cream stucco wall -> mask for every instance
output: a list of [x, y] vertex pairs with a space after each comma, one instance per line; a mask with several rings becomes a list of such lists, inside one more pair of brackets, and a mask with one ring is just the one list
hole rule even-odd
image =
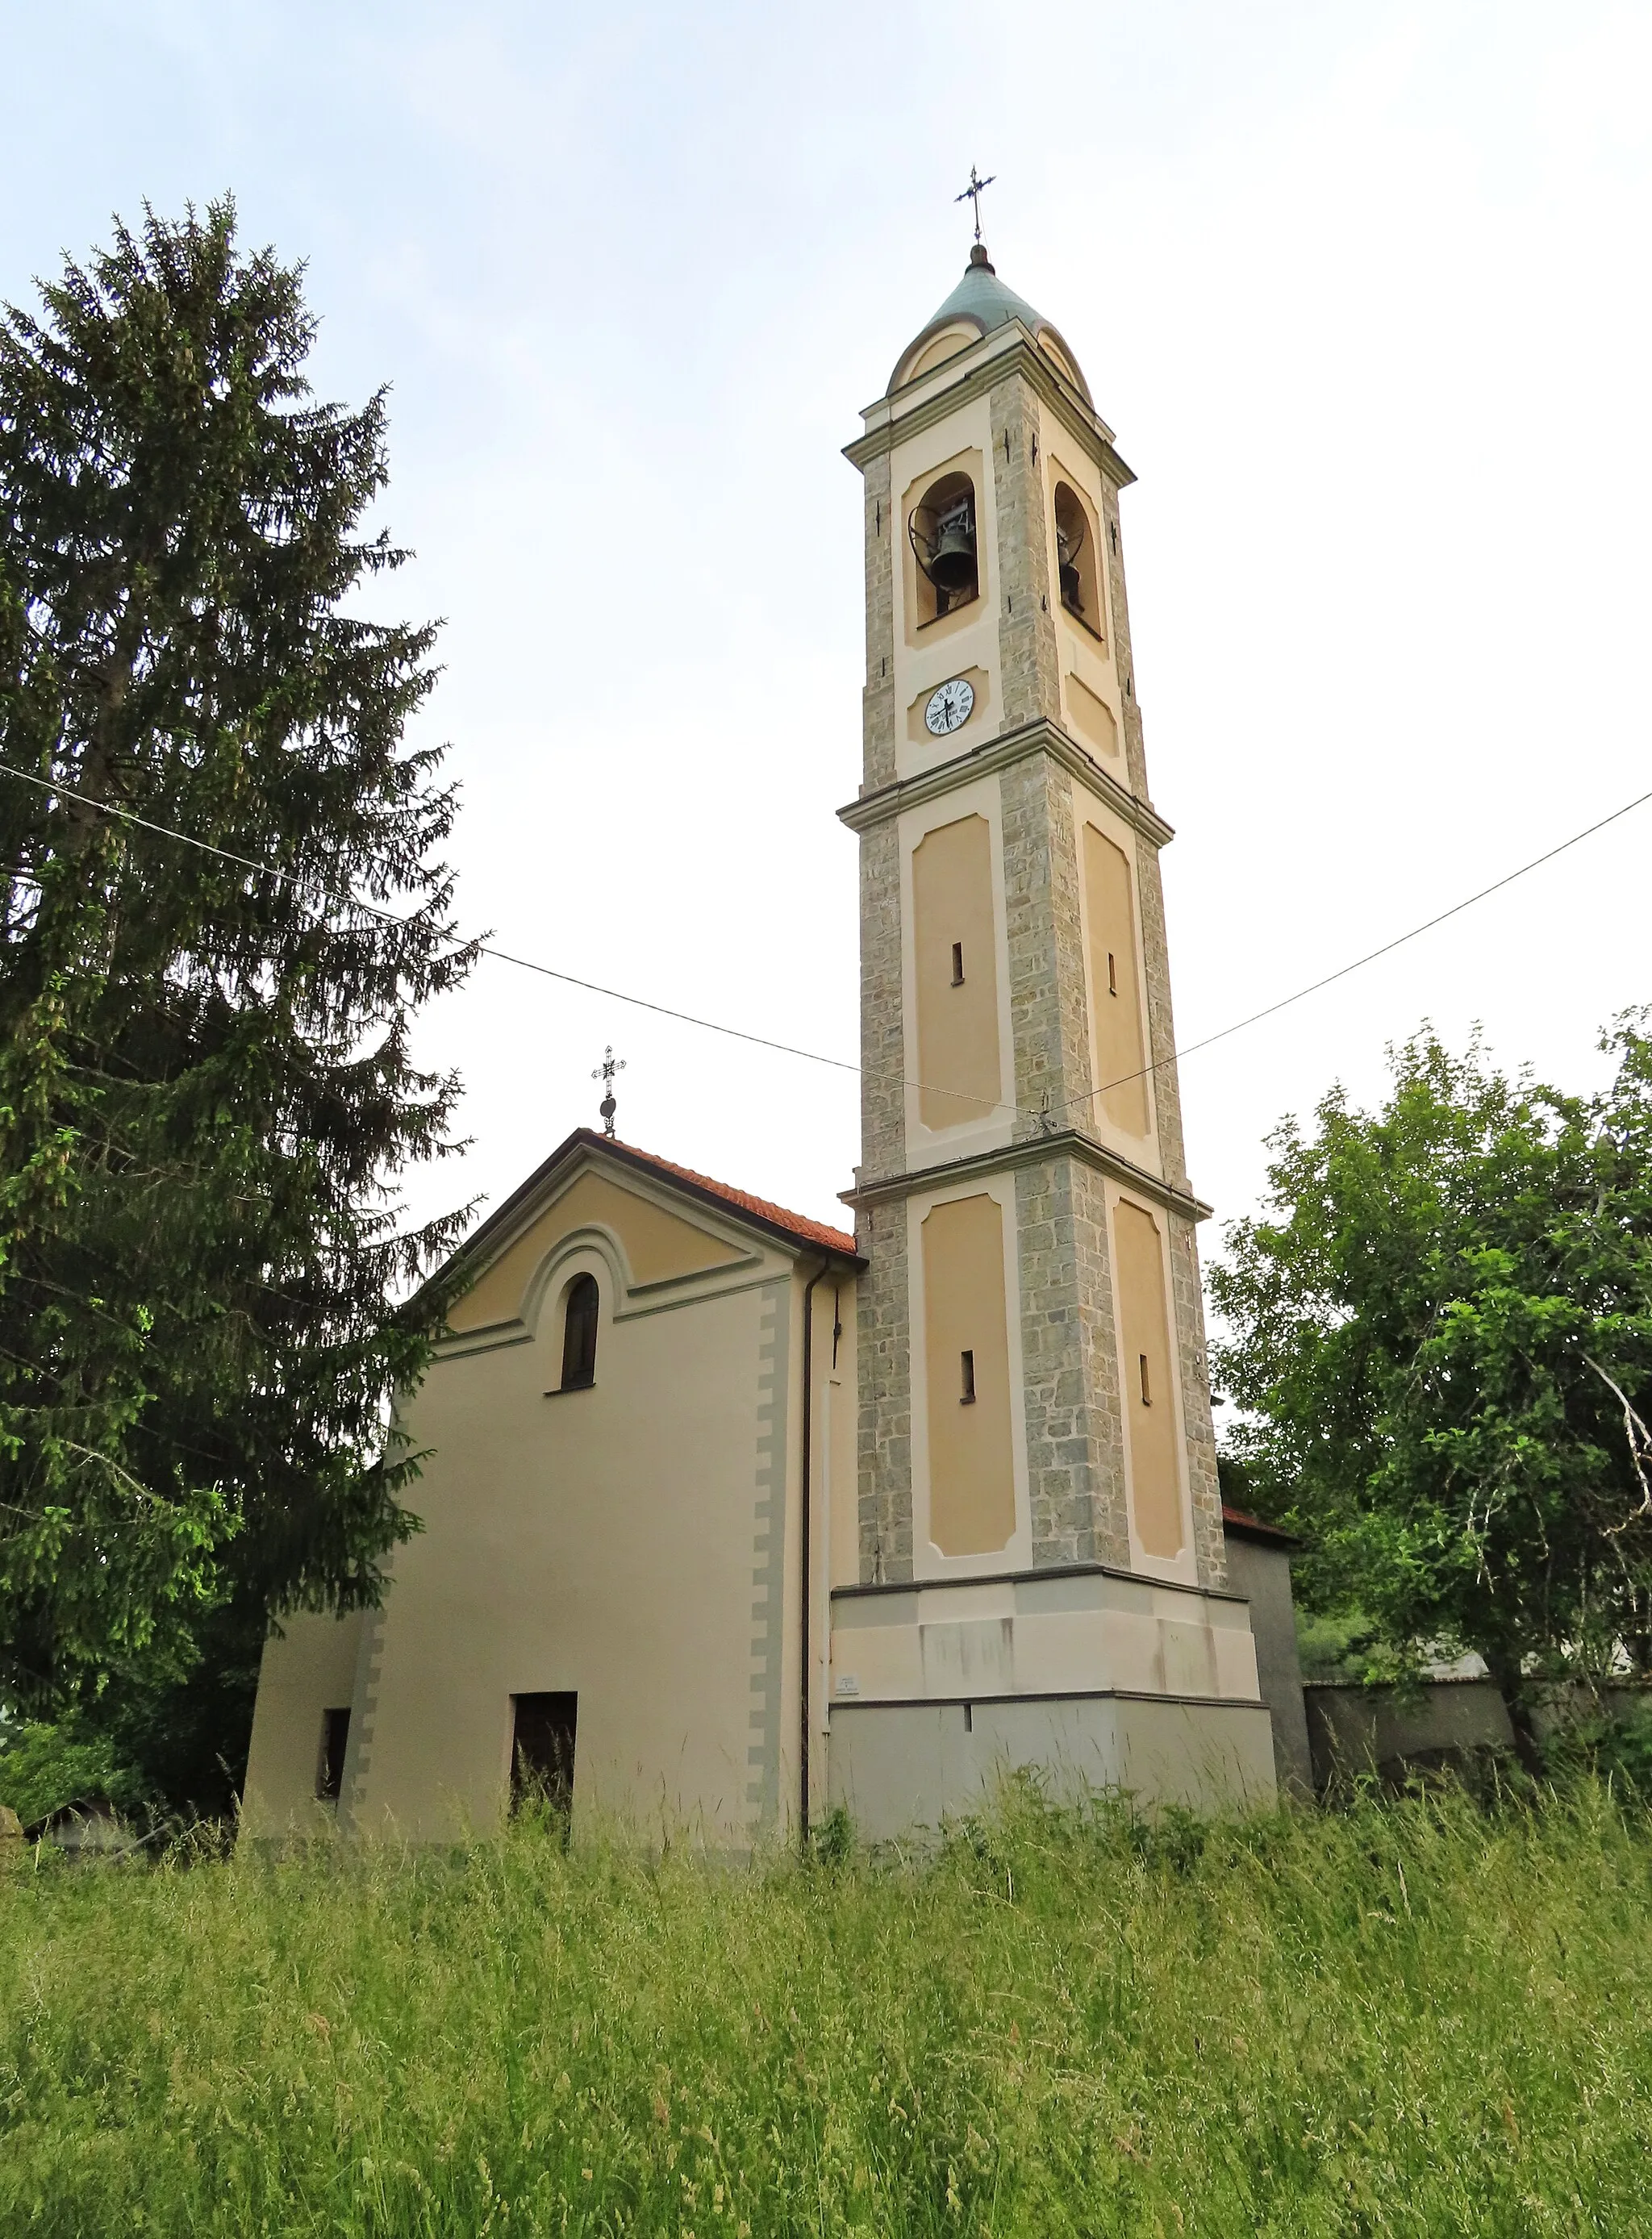
[[973, 347], [980, 339], [979, 327], [972, 321], [958, 320], [943, 328], [921, 349], [910, 354], [890, 388], [898, 389], [932, 372], [966, 349]]
[[679, 1213], [596, 1172], [581, 1172], [518, 1232], [451, 1310], [450, 1325], [456, 1332], [481, 1329], [519, 1316], [534, 1279], [543, 1270], [552, 1245], [577, 1226], [602, 1227], [623, 1246], [626, 1277], [638, 1286], [668, 1281], [742, 1258], [743, 1247], [683, 1218]]
[[[323, 1709], [349, 1700], [353, 1719], [339, 1822], [356, 1833], [436, 1839], [496, 1824], [508, 1794], [514, 1695], [567, 1691], [577, 1695], [575, 1828], [612, 1816], [648, 1833], [676, 1829], [738, 1848], [783, 1830], [796, 1820], [803, 1714], [801, 1636], [801, 1367], [804, 1283], [822, 1259], [590, 1159], [552, 1181], [476, 1270], [486, 1312], [456, 1311], [458, 1329], [403, 1412], [407, 1434], [428, 1457], [410, 1499], [424, 1528], [395, 1556], [383, 1609], [361, 1620], [296, 1619], [267, 1651], [255, 1725], [249, 1830], [276, 1833], [328, 1816], [312, 1799]], [[811, 1712], [825, 1735], [833, 1500], [854, 1496], [854, 1277], [832, 1266], [815, 1288]], [[562, 1304], [577, 1273], [591, 1273], [602, 1296], [595, 1381], [589, 1389], [561, 1391]], [[696, 1270], [663, 1278], [649, 1252], [664, 1241]], [[823, 1800], [828, 1776], [823, 1745], [810, 1774]]]
[[[857, 1381], [857, 1284], [851, 1272], [829, 1269], [815, 1287], [813, 1305], [810, 1577], [809, 1627], [810, 1811], [816, 1816], [827, 1810], [829, 1790], [829, 1719], [833, 1588], [854, 1581], [858, 1571]], [[787, 1800], [782, 1817], [789, 1821], [791, 1804]], [[808, 1279], [800, 1270], [799, 1288]]]
[[407, 1417], [415, 1444], [434, 1449], [416, 1497], [425, 1530], [399, 1557], [387, 1606], [367, 1769], [348, 1803], [358, 1826], [395, 1825], [419, 1837], [496, 1819], [508, 1777], [513, 1694], [570, 1689], [579, 1696], [575, 1788], [576, 1818], [598, 1809], [696, 1822], [725, 1840], [759, 1817], [749, 1751], [769, 1605], [783, 1595], [783, 1538], [768, 1516], [775, 1465], [758, 1359], [767, 1344], [777, 1377], [786, 1376], [790, 1280], [778, 1271], [766, 1282], [700, 1297], [670, 1312], [617, 1322], [605, 1297], [593, 1387], [548, 1394], [561, 1332], [436, 1364]]
[[335, 1809], [315, 1796], [326, 1710], [352, 1704], [363, 1631], [370, 1620], [363, 1611], [342, 1618], [300, 1611], [287, 1618], [266, 1644], [262, 1664], [243, 1800], [243, 1826], [251, 1835], [314, 1834], [331, 1829]]

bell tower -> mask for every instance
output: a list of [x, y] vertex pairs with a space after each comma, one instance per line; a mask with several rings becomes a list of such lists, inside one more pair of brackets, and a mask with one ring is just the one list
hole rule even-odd
[[[1093, 1777], [1201, 1796], [1213, 1785], [1270, 1790], [1271, 1750], [1244, 1604], [1228, 1594], [1194, 1230], [1209, 1211], [1192, 1193], [1183, 1159], [1158, 855], [1173, 834], [1149, 801], [1129, 637], [1118, 499], [1133, 479], [1062, 335], [1001, 281], [978, 239], [961, 282], [904, 352], [847, 455], [864, 476], [867, 641], [863, 785], [841, 817], [861, 837], [863, 1150], [852, 1203], [861, 1251], [856, 1576], [836, 1581], [832, 1637], [834, 1784], [869, 1824], [903, 1780], [946, 1809], [981, 1731], [1013, 1757], [1077, 1755]], [[964, 1722], [926, 1773], [898, 1736], [922, 1704]]]

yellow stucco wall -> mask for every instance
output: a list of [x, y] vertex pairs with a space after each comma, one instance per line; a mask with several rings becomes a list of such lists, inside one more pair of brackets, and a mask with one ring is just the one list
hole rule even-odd
[[856, 1582], [859, 1573], [858, 1392], [856, 1381], [857, 1284], [853, 1273], [833, 1271], [823, 1279], [815, 1293], [813, 1361], [815, 1392], [812, 1480], [810, 1680], [812, 1732], [810, 1777], [811, 1812], [821, 1813], [828, 1808], [832, 1617], [831, 1590]]
[[[991, 829], [985, 817], [972, 814], [929, 832], [914, 852], [912, 867], [914, 963], [917, 1003], [920, 1115], [925, 1126], [937, 1129], [989, 1118], [1000, 1094], [1002, 1064], [998, 1030], [998, 975], [991, 864]], [[955, 949], [961, 953], [963, 979], [955, 985]]]
[[1119, 730], [1110, 708], [1075, 670], [1069, 673], [1064, 684], [1069, 723], [1079, 741], [1101, 758], [1102, 765], [1116, 775], [1119, 753]]
[[[922, 1221], [929, 1485], [929, 1538], [943, 1557], [981, 1556], [1006, 1547], [1015, 1531], [1016, 1513], [1002, 1208], [992, 1197], [984, 1194], [943, 1201], [932, 1206]], [[963, 1398], [962, 1355], [969, 1352], [973, 1372], [973, 1399]]]
[[392, 1824], [416, 1836], [494, 1822], [508, 1776], [513, 1694], [570, 1689], [578, 1694], [575, 1810], [700, 1822], [726, 1838], [749, 1825], [755, 1637], [753, 1574], [776, 1556], [783, 1591], [785, 1549], [759, 1519], [766, 1456], [759, 1358], [766, 1321], [789, 1318], [789, 1280], [779, 1278], [776, 1299], [757, 1287], [711, 1294], [678, 1310], [615, 1322], [605, 1294], [593, 1387], [546, 1395], [558, 1334], [437, 1363], [408, 1414], [414, 1443], [436, 1449], [414, 1497], [425, 1530], [398, 1558], [387, 1608], [368, 1781], [353, 1810], [363, 1829]]
[[333, 1807], [316, 1800], [324, 1711], [352, 1704], [365, 1612], [343, 1619], [303, 1611], [285, 1618], [280, 1632], [267, 1641], [262, 1664], [243, 1801], [243, 1824], [253, 1835], [315, 1831], [332, 1825]]
[[921, 377], [972, 345], [979, 337], [975, 326], [960, 322], [943, 330], [902, 371], [902, 383]]
[[516, 1317], [535, 1271], [560, 1239], [581, 1226], [596, 1226], [611, 1228], [623, 1241], [634, 1280], [641, 1285], [677, 1278], [741, 1258], [741, 1249], [637, 1193], [599, 1173], [585, 1172], [491, 1264], [450, 1312], [449, 1325], [456, 1332], [478, 1330]]
[[[349, 1701], [352, 1709], [350, 1767], [337, 1823], [358, 1834], [441, 1839], [496, 1824], [508, 1791], [514, 1696], [568, 1691], [578, 1697], [574, 1789], [576, 1829], [613, 1816], [648, 1834], [669, 1827], [740, 1847], [791, 1824], [796, 1813], [803, 1717], [801, 1472], [803, 1293], [817, 1261], [733, 1226], [724, 1238], [697, 1228], [698, 1206], [650, 1203], [590, 1162], [510, 1248], [510, 1269], [402, 1410], [404, 1431], [427, 1458], [409, 1498], [424, 1528], [394, 1556], [383, 1609], [361, 1620], [296, 1619], [266, 1653], [255, 1722], [247, 1829], [265, 1834], [332, 1822], [313, 1795], [323, 1710]], [[855, 1279], [835, 1268], [815, 1290], [811, 1692], [822, 1743], [810, 1773], [823, 1799], [833, 1548], [856, 1534]], [[576, 1274], [594, 1276], [601, 1302], [594, 1385], [560, 1391], [561, 1302]], [[637, 1280], [621, 1283], [611, 1231]]]
[[1120, 847], [1088, 821], [1082, 831], [1083, 869], [1089, 951], [1093, 1036], [1100, 1106], [1108, 1119], [1133, 1136], [1146, 1135], [1149, 1119], [1144, 1053], [1134, 894], [1129, 861]]
[[1114, 1206], [1114, 1230], [1131, 1506], [1136, 1536], [1144, 1552], [1159, 1559], [1175, 1558], [1184, 1546], [1179, 1412], [1170, 1352], [1162, 1234], [1156, 1217], [1145, 1208], [1121, 1197]]

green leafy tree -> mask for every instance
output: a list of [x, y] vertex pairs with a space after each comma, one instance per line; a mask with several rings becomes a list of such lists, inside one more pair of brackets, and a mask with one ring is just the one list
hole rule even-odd
[[0, 1803], [14, 1810], [25, 1830], [63, 1807], [97, 1799], [123, 1810], [140, 1807], [145, 1799], [142, 1785], [109, 1735], [88, 1724], [78, 1714], [72, 1713], [58, 1722], [0, 1725]]
[[1289, 1120], [1274, 1133], [1265, 1217], [1233, 1225], [1210, 1286], [1227, 1333], [1212, 1349], [1219, 1385], [1245, 1412], [1231, 1443], [1253, 1502], [1305, 1538], [1299, 1581], [1310, 1607], [1362, 1611], [1400, 1669], [1430, 1649], [1483, 1656], [1529, 1754], [1533, 1682], [1562, 1669], [1599, 1674], [1624, 1654], [1646, 1671], [1652, 1572], [1652, 1047], [1642, 1019], [1625, 1019], [1602, 1044], [1617, 1060], [1612, 1086], [1593, 1098], [1571, 1097], [1489, 1066], [1478, 1046], [1455, 1058], [1429, 1030], [1391, 1054], [1392, 1091], [1378, 1113], [1355, 1111], [1340, 1086], [1323, 1098], [1308, 1130]]
[[455, 814], [433, 751], [408, 749], [403, 730], [431, 689], [433, 630], [363, 619], [360, 595], [407, 556], [363, 524], [386, 480], [383, 393], [356, 412], [315, 402], [303, 370], [315, 336], [297, 269], [238, 249], [229, 201], [171, 224], [153, 215], [0, 321], [0, 1695], [36, 1711], [97, 1690], [112, 1675], [187, 1674], [204, 1611], [233, 1605], [256, 1631], [272, 1610], [358, 1605], [376, 1596], [384, 1552], [412, 1527], [399, 1498], [414, 1458], [385, 1445], [390, 1396], [419, 1375], [441, 1298], [415, 1286], [450, 1244], [462, 1215], [405, 1230], [397, 1177], [447, 1149], [456, 1082], [418, 1070], [409, 1052], [410, 1010], [461, 980], [471, 958], [450, 937], [451, 875], [433, 860]]

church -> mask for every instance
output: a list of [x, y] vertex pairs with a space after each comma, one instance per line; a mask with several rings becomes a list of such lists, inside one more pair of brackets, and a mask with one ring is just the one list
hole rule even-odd
[[1149, 800], [1129, 635], [1118, 495], [1133, 479], [1061, 333], [999, 279], [978, 236], [962, 281], [904, 349], [846, 455], [863, 478], [866, 638], [863, 783], [839, 816], [860, 839], [863, 1139], [845, 1228], [824, 1226], [599, 1133], [576, 1128], [458, 1250], [446, 1337], [400, 1418], [423, 1472], [410, 1497], [424, 1529], [395, 1554], [381, 1607], [344, 1618], [290, 1616], [264, 1650], [243, 1812], [253, 1835], [327, 1827], [430, 1840], [490, 1826], [531, 1787], [589, 1824], [609, 1818], [735, 1850], [793, 1838], [841, 1804], [863, 1835], [885, 1837], [976, 1808], [1005, 1768], [1192, 1804], [1267, 1799], [1302, 1754], [1282, 1535], [1222, 1511], [1211, 1420], [1196, 1229], [1205, 1216], [1183, 1160], [1158, 854], [1173, 835]]

